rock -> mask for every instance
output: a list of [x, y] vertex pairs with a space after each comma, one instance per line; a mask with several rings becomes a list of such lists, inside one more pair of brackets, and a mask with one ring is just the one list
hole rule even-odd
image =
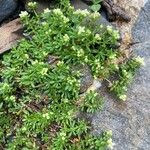
[[150, 32], [150, 12], [149, 14], [150, 6], [150, 2], [149, 2], [145, 4], [145, 6], [139, 15], [138, 19], [133, 28], [132, 27], [133, 38], [134, 42], [141, 42], [139, 43], [145, 42], [149, 40], [150, 40], [149, 36]]
[[87, 89], [87, 93], [89, 91], [96, 91], [102, 86], [101, 81], [102, 80], [96, 79], [92, 82], [94, 83]]
[[93, 81], [93, 77], [91, 73], [90, 68], [88, 66], [84, 66], [80, 68], [79, 71], [81, 72], [82, 76], [80, 80], [81, 80], [80, 93], [80, 94], [85, 92], [85, 90], [86, 92], [88, 88], [92, 85]]
[[0, 54], [1, 54], [6, 51], [12, 48], [12, 46], [13, 46], [17, 43], [17, 39], [18, 41], [22, 36], [23, 35], [19, 34], [19, 32], [23, 33], [21, 31], [23, 28], [21, 24], [19, 19], [16, 19], [6, 24], [1, 27], [0, 28]]
[[74, 71], [80, 71], [81, 75], [80, 84], [80, 94], [81, 94], [87, 91], [87, 90], [93, 83], [93, 76], [92, 76], [90, 68], [86, 65], [75, 65], [77, 66], [73, 66], [72, 69]]
[[0, 0], [0, 23], [5, 19], [6, 19], [11, 15], [13, 14], [17, 7], [17, 1], [15, 0]]
[[128, 91], [128, 98], [126, 102], [118, 102], [107, 93], [103, 90], [104, 88], [101, 89], [101, 93], [105, 96], [105, 103], [104, 110], [96, 113], [92, 119], [93, 128], [94, 128], [93, 134], [100, 134], [101, 131], [110, 129], [113, 133], [113, 140], [115, 144], [114, 150], [149, 150], [150, 148], [150, 111], [150, 41], [149, 37], [150, 31], [150, 12], [149, 14], [150, 6], [150, 0], [148, 0], [144, 7], [140, 13], [136, 22], [132, 30], [133, 42], [141, 42], [134, 45], [130, 48], [138, 55], [145, 58], [145, 66], [142, 66], [137, 73], [137, 74]]
[[137, 0], [114, 0], [114, 3], [126, 10], [126, 11], [129, 15], [131, 17], [131, 21], [129, 23], [119, 22], [118, 21], [113, 23], [117, 28], [118, 29], [121, 31], [122, 42], [120, 50], [121, 49], [128, 49], [130, 45], [131, 44], [133, 43], [132, 38], [132, 29], [142, 8], [144, 7], [145, 0], [139, 0], [141, 1]]

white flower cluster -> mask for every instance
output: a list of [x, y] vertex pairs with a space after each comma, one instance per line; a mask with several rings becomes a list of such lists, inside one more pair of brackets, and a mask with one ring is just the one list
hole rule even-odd
[[74, 78], [68, 77], [67, 80], [70, 85], [74, 85], [72, 84], [76, 82], [76, 79]]
[[47, 74], [48, 70], [48, 68], [43, 68], [40, 73], [44, 76], [45, 75]]
[[77, 50], [77, 57], [81, 57], [84, 56], [84, 50], [80, 48], [81, 49]]
[[64, 16], [62, 16], [63, 22], [65, 23], [69, 22], [69, 18], [68, 18]]
[[63, 37], [64, 41], [67, 42], [71, 39], [69, 37], [66, 33]]
[[62, 9], [56, 8], [58, 9], [53, 9], [53, 12], [54, 14], [62, 16], [63, 14], [61, 10]]
[[46, 113], [42, 115], [43, 118], [50, 119], [50, 117], [48, 113]]
[[86, 64], [87, 63], [89, 62], [88, 57], [89, 56], [85, 56], [84, 60]]
[[120, 38], [119, 31], [117, 30], [115, 30], [111, 27], [113, 26], [107, 26], [107, 32], [110, 34], [117, 40]]
[[139, 56], [135, 58], [135, 61], [141, 65], [145, 66], [144, 58], [143, 58]]
[[98, 19], [100, 17], [100, 13], [96, 12], [92, 13], [91, 13], [90, 17], [93, 19]]
[[48, 35], [53, 31], [50, 29], [44, 33], [46, 34], [47, 35]]
[[94, 61], [94, 65], [97, 67], [97, 71], [100, 67], [100, 61], [97, 59], [95, 59]]
[[[109, 149], [113, 149], [115, 145], [115, 142], [114, 144], [111, 138], [110, 137], [107, 141], [108, 147]], [[107, 130], [107, 135], [111, 137], [112, 137], [112, 131], [110, 129], [108, 132]]]
[[62, 9], [56, 8], [58, 9], [53, 9], [53, 13], [61, 18], [62, 18], [63, 22], [65, 23], [69, 22], [69, 18], [68, 18], [65, 16], [64, 15], [62, 11], [60, 10]]
[[45, 15], [46, 13], [50, 13], [52, 11], [48, 8], [44, 9], [44, 11]]
[[45, 63], [41, 62], [38, 62], [40, 61], [36, 60], [31, 62], [33, 66], [34, 65], [39, 64], [43, 65]]
[[61, 66], [65, 64], [64, 63], [63, 61], [58, 61], [57, 66]]
[[61, 139], [64, 140], [66, 139], [66, 133], [62, 132], [60, 134]]
[[45, 22], [40, 23], [44, 26], [48, 25], [48, 23], [44, 21]]
[[78, 33], [78, 35], [80, 35], [85, 32], [85, 27], [83, 26], [84, 27], [80, 26], [79, 26], [77, 27]]
[[89, 15], [90, 13], [87, 9], [83, 10], [79, 9], [74, 12], [72, 13], [75, 15], [81, 16], [85, 17]]
[[127, 95], [123, 94], [119, 96], [119, 99], [123, 101], [126, 101], [127, 97]]
[[36, 2], [29, 2], [28, 5], [29, 8], [34, 9], [36, 8], [37, 4]]
[[123, 71], [122, 69], [122, 72], [125, 78], [126, 77], [128, 79], [132, 79], [133, 75], [132, 77], [132, 73], [129, 72], [124, 69]]
[[85, 28], [85, 26], [78, 26], [77, 29], [77, 33], [78, 35], [82, 35], [84, 32], [84, 35], [88, 36], [91, 35], [92, 32], [88, 29]]
[[29, 55], [28, 54], [24, 54], [25, 58], [28, 59], [29, 59]]
[[95, 38], [98, 42], [99, 40], [100, 42], [101, 38], [99, 34], [95, 34]]
[[116, 60], [117, 55], [114, 53], [115, 54], [110, 54], [109, 57], [109, 59], [114, 60]]
[[115, 144], [115, 143], [112, 142], [112, 139], [110, 139], [107, 141], [108, 147], [108, 148], [113, 149]]
[[28, 15], [29, 15], [27, 11], [21, 11], [21, 13], [19, 15], [21, 19], [25, 19], [24, 18], [28, 17]]

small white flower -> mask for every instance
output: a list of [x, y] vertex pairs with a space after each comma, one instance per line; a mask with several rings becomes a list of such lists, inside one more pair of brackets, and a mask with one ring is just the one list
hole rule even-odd
[[113, 30], [112, 34], [115, 39], [118, 40], [120, 38], [119, 31], [117, 30]]
[[113, 148], [115, 144], [115, 143], [112, 142], [112, 139], [110, 139], [107, 141], [108, 147], [108, 148], [113, 149]]
[[22, 131], [26, 131], [27, 129], [28, 128], [24, 127], [23, 126]]
[[125, 69], [123, 70], [122, 71], [125, 77], [126, 76], [128, 75], [128, 73]]
[[62, 137], [63, 142], [66, 138], [64, 137]]
[[10, 100], [13, 102], [15, 102], [16, 99], [15, 96], [10, 96]]
[[72, 49], [75, 50], [76, 50], [75, 46], [72, 46]]
[[50, 29], [44, 33], [46, 34], [47, 35], [48, 35], [53, 31]]
[[38, 60], [33, 61], [31, 62], [33, 66], [34, 65], [38, 63]]
[[54, 14], [62, 16], [63, 14], [61, 10], [62, 9], [56, 8], [58, 9], [53, 9]]
[[39, 62], [39, 65], [43, 65], [45, 63], [43, 62]]
[[86, 9], [84, 10], [79, 9], [77, 10], [73, 13], [73, 14], [86, 17], [87, 16], [91, 13]]
[[85, 56], [84, 61], [87, 63], [89, 61], [87, 56]]
[[87, 36], [88, 35], [92, 34], [91, 33], [91, 32], [88, 28], [86, 31]]
[[46, 113], [42, 115], [44, 117], [42, 118], [50, 119], [50, 117], [48, 113]]
[[32, 9], [36, 8], [37, 4], [36, 2], [29, 2], [28, 5], [28, 7]]
[[52, 11], [48, 8], [44, 9], [44, 11], [45, 15], [46, 13], [50, 13]]
[[114, 60], [116, 59], [116, 54], [110, 54], [109, 57], [109, 59]]
[[63, 37], [64, 41], [67, 42], [68, 42], [70, 38], [69, 37], [66, 33]]
[[95, 59], [94, 61], [94, 65], [96, 66], [97, 69], [96, 70], [97, 74], [99, 69], [103, 69], [104, 68], [100, 65], [100, 61], [97, 59]]
[[64, 64], [64, 62], [62, 61], [58, 61], [57, 66], [60, 66]]
[[43, 76], [47, 74], [48, 68], [43, 68], [41, 72], [41, 73]]
[[112, 26], [107, 25], [109, 26], [107, 26], [107, 31], [110, 33], [114, 32], [113, 31]]
[[85, 27], [83, 26], [84, 27], [80, 26], [78, 28], [78, 35], [80, 35], [85, 32]]
[[68, 103], [69, 102], [67, 98], [65, 99], [63, 99], [63, 101], [64, 103]]
[[107, 135], [112, 136], [112, 130], [108, 130], [107, 133]]
[[79, 49], [77, 52], [77, 57], [81, 57], [85, 54], [84, 53], [83, 49]]
[[51, 112], [48, 114], [52, 115], [55, 113]]
[[91, 14], [91, 18], [96, 19], [100, 17], [100, 13], [96, 12], [92, 13]]
[[29, 59], [29, 55], [27, 54], [25, 54], [25, 58]]
[[143, 58], [139, 56], [135, 58], [135, 61], [141, 65], [145, 66], [144, 58]]
[[25, 19], [24, 18], [28, 17], [28, 12], [26, 11], [21, 11], [21, 13], [19, 15], [21, 19]]
[[120, 99], [124, 101], [126, 101], [127, 97], [125, 94], [123, 94], [119, 96]]
[[61, 139], [64, 141], [66, 138], [66, 133], [65, 132], [61, 132], [60, 135]]
[[69, 22], [69, 18], [68, 18], [64, 16], [63, 17], [63, 22], [65, 23]]
[[119, 70], [119, 68], [118, 64], [114, 64], [114, 68], [117, 70]]
[[95, 37], [96, 40], [100, 41], [101, 39], [100, 35], [98, 34], [96, 34]]
[[100, 24], [100, 28], [103, 28], [105, 26], [101, 25]]
[[99, 59], [95, 59], [94, 62], [95, 64], [99, 63]]
[[45, 26], [47, 25], [47, 22], [43, 21], [45, 22], [42, 22], [42, 25]]

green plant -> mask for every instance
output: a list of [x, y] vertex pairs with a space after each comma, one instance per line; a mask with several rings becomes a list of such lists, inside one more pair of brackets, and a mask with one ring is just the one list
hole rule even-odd
[[132, 80], [134, 76], [135, 72], [140, 66], [142, 64], [144, 64], [143, 58], [142, 60], [140, 57], [135, 57], [137, 58], [132, 58], [132, 59], [128, 61], [124, 64], [121, 65], [118, 72], [118, 77], [119, 79], [115, 81], [114, 80], [110, 86], [110, 90], [114, 92], [117, 96], [118, 97], [122, 100], [125, 101], [127, 98], [126, 94], [127, 90], [127, 88], [129, 84]]
[[102, 106], [103, 101], [101, 96], [97, 93], [94, 91], [91, 91], [87, 92], [85, 96], [80, 99], [78, 103], [80, 103], [77, 105], [79, 105], [81, 110], [85, 112], [93, 113], [97, 111], [99, 108], [100, 110], [100, 106]]
[[[30, 149], [35, 150], [44, 148], [56, 150], [71, 149], [69, 150], [77, 149], [102, 150], [113, 146], [110, 132], [106, 132], [99, 137], [95, 137], [89, 134], [90, 127], [88, 122], [77, 117], [78, 111], [94, 112], [100, 108], [102, 103], [97, 94], [91, 91], [86, 95], [81, 103], [77, 104], [80, 99], [79, 91], [80, 89], [80, 72], [73, 70], [72, 66], [79, 64], [86, 64], [90, 67], [95, 78], [99, 77], [102, 79], [109, 79], [112, 74], [119, 72], [121, 77], [125, 70], [130, 73], [130, 72], [134, 72], [141, 62], [139, 58], [127, 63], [119, 64], [117, 60], [123, 56], [119, 51], [113, 48], [118, 41], [119, 37], [119, 32], [113, 29], [109, 26], [98, 25], [96, 23], [99, 18], [99, 13], [91, 13], [86, 10], [76, 10], [68, 4], [68, 1], [61, 1], [62, 2], [67, 2], [64, 8], [60, 5], [63, 9], [57, 8], [52, 10], [46, 9], [42, 14], [37, 14], [35, 10], [35, 3], [28, 5], [33, 13], [23, 12], [19, 15], [24, 26], [25, 31], [30, 37], [30, 39], [22, 39], [16, 47], [15, 47], [9, 52], [3, 55], [0, 61], [0, 68], [1, 66], [0, 77], [1, 82], [0, 85], [0, 138], [1, 146], [8, 150], [25, 149]], [[128, 79], [121, 84], [119, 83], [111, 89], [120, 97], [120, 92], [117, 87], [121, 88], [128, 83]], [[58, 59], [53, 65], [49, 64], [48, 59], [50, 55], [56, 56]]]

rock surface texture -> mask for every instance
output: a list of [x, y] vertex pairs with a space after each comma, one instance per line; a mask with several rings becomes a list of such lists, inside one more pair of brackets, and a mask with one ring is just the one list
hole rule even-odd
[[[20, 19], [16, 19], [6, 24], [1, 27], [0, 28], [0, 54], [1, 54], [6, 51], [10, 50], [12, 47], [13, 46], [17, 43], [17, 39], [18, 40], [22, 37], [22, 33], [21, 30], [23, 30], [23, 27], [20, 21]], [[18, 33], [21, 32], [21, 34]]]
[[4, 19], [8, 19], [6, 18], [13, 14], [14, 10], [15, 11], [17, 7], [17, 1], [15, 0], [0, 0], [0, 24]]
[[133, 41], [134, 43], [139, 42], [139, 43], [132, 46], [131, 48], [138, 56], [144, 57], [145, 61], [145, 66], [141, 67], [136, 76], [133, 82], [130, 87], [128, 94], [128, 98], [127, 102], [123, 103], [119, 103], [114, 100], [110, 95], [106, 94], [106, 92], [102, 92], [105, 96], [105, 101], [106, 99], [104, 110], [95, 114], [92, 119], [92, 123], [94, 128], [94, 134], [99, 134], [102, 130], [111, 129], [113, 132], [113, 139], [116, 144], [114, 148], [116, 150], [150, 150], [150, 41], [149, 37], [150, 33], [150, 12], [149, 14], [150, 6], [150, 0], [148, 0], [144, 7], [138, 16], [138, 18], [132, 30]]

